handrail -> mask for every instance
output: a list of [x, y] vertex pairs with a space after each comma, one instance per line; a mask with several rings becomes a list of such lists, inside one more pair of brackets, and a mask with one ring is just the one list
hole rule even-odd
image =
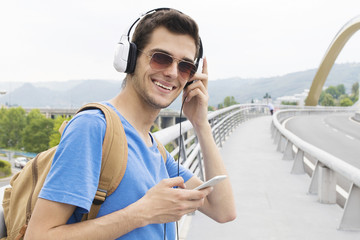
[[[281, 123], [285, 120], [298, 115], [325, 114], [329, 114], [343, 112], [355, 113], [354, 108], [346, 108], [320, 108], [281, 110], [274, 114], [271, 128], [274, 139], [278, 145], [277, 149], [284, 153], [283, 159], [288, 160], [294, 160], [292, 171], [293, 174], [300, 174], [305, 173], [305, 156], [316, 160], [315, 168], [311, 174], [311, 181], [309, 189], [309, 193], [318, 194], [319, 201], [323, 203], [336, 203], [336, 173], [339, 174], [351, 182], [351, 187], [347, 197], [342, 218], [339, 229], [346, 230], [360, 230], [360, 214], [359, 210], [360, 198], [360, 169], [359, 169], [328, 153], [320, 149], [301, 139], [285, 128]], [[294, 146], [297, 150], [294, 157]]]

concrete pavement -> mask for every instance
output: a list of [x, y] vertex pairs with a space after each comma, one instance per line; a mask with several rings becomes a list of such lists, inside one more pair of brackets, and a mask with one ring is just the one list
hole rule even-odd
[[193, 217], [186, 240], [198, 240], [202, 239], [211, 240], [241, 239], [248, 240], [360, 240], [360, 232], [342, 231], [338, 230], [343, 211], [337, 204], [322, 204], [317, 201], [317, 196], [307, 194], [310, 182], [309, 175], [296, 175], [290, 174], [293, 162], [282, 160], [282, 153], [277, 152], [270, 133], [271, 116], [266, 116], [253, 119], [242, 124], [231, 134], [221, 149], [221, 153], [227, 167], [233, 187], [237, 209], [237, 219], [231, 223], [219, 224], [198, 212]]

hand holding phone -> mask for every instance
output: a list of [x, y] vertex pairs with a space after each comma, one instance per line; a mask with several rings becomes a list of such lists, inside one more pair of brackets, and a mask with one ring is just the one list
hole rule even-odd
[[227, 178], [227, 176], [225, 175], [218, 175], [220, 176], [216, 176], [205, 182], [199, 186], [193, 189], [196, 190], [200, 190], [205, 188], [210, 187], [215, 185], [221, 181]]

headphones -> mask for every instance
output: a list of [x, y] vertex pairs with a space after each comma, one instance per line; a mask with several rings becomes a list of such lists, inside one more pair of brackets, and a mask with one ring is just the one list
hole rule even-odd
[[[158, 8], [149, 11], [143, 14], [132, 23], [130, 27], [121, 37], [120, 41], [116, 46], [113, 65], [115, 69], [119, 72], [129, 73], [133, 73], [135, 69], [137, 57], [137, 48], [136, 44], [130, 41], [130, 34], [132, 29], [138, 21], [139, 21], [145, 16], [161, 10], [176, 10], [169, 8]], [[203, 49], [202, 45], [201, 38], [199, 38], [199, 55], [195, 62], [196, 70], [198, 68], [200, 60], [203, 56]], [[177, 10], [179, 13], [183, 13]]]

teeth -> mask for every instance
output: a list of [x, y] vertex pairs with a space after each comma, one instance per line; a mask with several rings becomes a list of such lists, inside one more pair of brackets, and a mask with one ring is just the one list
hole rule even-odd
[[172, 87], [165, 86], [160, 83], [156, 81], [154, 83], [158, 86], [159, 86], [166, 89], [170, 91], [172, 90]]

